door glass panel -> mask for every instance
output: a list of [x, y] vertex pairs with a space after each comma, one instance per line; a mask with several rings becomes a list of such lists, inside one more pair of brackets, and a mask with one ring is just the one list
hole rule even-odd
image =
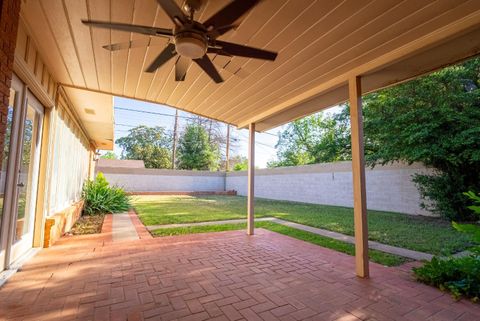
[[[0, 162], [1, 160], [0, 183], [0, 226], [1, 226], [3, 215], [4, 217], [4, 198], [6, 187], [6, 181], [7, 167], [9, 158], [10, 138], [11, 140], [12, 129], [14, 104], [16, 95], [16, 90], [10, 89], [9, 101], [7, 115], [6, 133], [4, 137], [3, 148], [1, 157]], [[6, 229], [2, 228], [0, 231]], [[4, 238], [0, 238], [0, 240]]]
[[32, 220], [35, 212], [36, 180], [32, 180], [32, 171], [34, 167], [36, 151], [36, 139], [38, 128], [38, 116], [34, 108], [28, 105], [24, 127], [22, 152], [20, 169], [18, 181], [18, 206], [15, 236], [15, 241], [21, 240], [23, 235], [30, 233], [33, 227], [33, 222]]

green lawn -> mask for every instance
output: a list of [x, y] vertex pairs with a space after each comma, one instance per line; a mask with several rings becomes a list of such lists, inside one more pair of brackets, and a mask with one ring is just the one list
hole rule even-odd
[[[434, 254], [450, 254], [466, 249], [469, 245], [468, 237], [454, 230], [449, 223], [435, 218], [412, 216], [396, 213], [373, 211], [369, 211], [369, 238], [382, 243]], [[238, 196], [203, 196], [199, 197], [185, 196], [137, 196], [133, 201], [134, 206], [142, 221], [146, 225], [184, 223], [245, 218], [246, 214], [246, 198]], [[262, 199], [255, 199], [255, 205], [256, 217], [275, 217], [303, 224], [326, 229], [353, 236], [353, 209], [349, 208]]]
[[[254, 225], [257, 227], [263, 228], [301, 240], [351, 255], [354, 255], [355, 250], [354, 245], [312, 233], [285, 226], [270, 222], [258, 222]], [[174, 228], [168, 228], [158, 229], [152, 232], [153, 235], [158, 236], [185, 235], [183, 234], [201, 233], [227, 231], [234, 230], [246, 229], [246, 223], [240, 224], [227, 224], [203, 226], [198, 226]], [[387, 266], [397, 266], [409, 261], [408, 259], [398, 256], [374, 250], [369, 250], [369, 256], [372, 261]]]

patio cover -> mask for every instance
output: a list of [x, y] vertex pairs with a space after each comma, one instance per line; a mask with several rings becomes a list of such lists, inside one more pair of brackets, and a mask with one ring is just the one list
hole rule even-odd
[[[249, 142], [247, 234], [254, 235], [254, 205], [255, 131], [263, 131], [348, 100], [350, 104], [352, 148], [356, 272], [359, 277], [369, 277], [368, 252], [368, 235], [362, 114], [362, 94], [395, 84], [476, 55], [480, 54], [480, 0], [318, 0], [264, 0], [243, 18], [237, 29], [224, 35], [220, 39], [279, 52], [277, 60], [272, 62], [235, 57], [231, 58], [216, 56], [211, 57], [226, 82], [217, 85], [195, 65], [190, 65], [184, 82], [174, 82], [174, 59], [151, 74], [143, 72], [165, 45], [167, 40], [123, 32], [89, 28], [81, 23], [82, 18], [169, 28], [172, 24], [155, 0], [24, 0], [21, 13], [22, 19], [55, 78], [81, 109], [87, 112], [89, 100], [79, 98], [87, 91], [99, 95], [112, 95], [159, 103], [249, 129]], [[229, 2], [229, 0], [209, 0], [195, 18], [202, 22]], [[149, 43], [147, 47], [142, 46], [116, 52], [105, 51], [101, 46], [130, 41]], [[96, 132], [98, 124], [91, 123], [91, 131]]]
[[[256, 131], [263, 131], [348, 100], [348, 79], [354, 76], [362, 76], [362, 94], [403, 81], [478, 54], [480, 50], [480, 1], [476, 0], [343, 0], [264, 0], [243, 18], [237, 29], [224, 35], [220, 39], [280, 52], [277, 60], [272, 62], [236, 57], [211, 56], [225, 81], [217, 85], [195, 65], [191, 64], [185, 82], [174, 82], [174, 59], [152, 74], [143, 72], [168, 40], [160, 38], [150, 39], [146, 36], [124, 32], [89, 28], [81, 23], [81, 19], [92, 19], [170, 28], [171, 22], [154, 0], [38, 0], [23, 2], [21, 16], [31, 33], [55, 78], [66, 88], [85, 89], [95, 92], [159, 103], [242, 127], [254, 122]], [[117, 52], [108, 52], [102, 45], [140, 39], [151, 44], [147, 47], [139, 47]], [[226, 4], [229, 0], [210, 0], [195, 19], [203, 21]], [[81, 95], [82, 91], [71, 90], [68, 95]]]

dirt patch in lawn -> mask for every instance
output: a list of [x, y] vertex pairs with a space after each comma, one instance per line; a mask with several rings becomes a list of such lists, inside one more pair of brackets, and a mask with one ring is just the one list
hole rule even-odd
[[81, 216], [72, 228], [70, 232], [71, 234], [76, 235], [94, 234], [101, 233], [103, 223], [105, 215], [85, 215]]

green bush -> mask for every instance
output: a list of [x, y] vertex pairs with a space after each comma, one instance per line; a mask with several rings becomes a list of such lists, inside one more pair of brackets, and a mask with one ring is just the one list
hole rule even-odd
[[[458, 299], [462, 296], [470, 297], [475, 302], [479, 300], [480, 296], [480, 226], [477, 224], [460, 224], [452, 221], [453, 227], [457, 230], [470, 236], [476, 245], [468, 250], [472, 251], [472, 255], [466, 257], [443, 259], [434, 258], [423, 266], [413, 270], [418, 281], [438, 287], [442, 290], [447, 290], [451, 292], [454, 298]], [[470, 199], [476, 204], [468, 207], [476, 215], [480, 216], [480, 197], [471, 191], [463, 194]]]
[[[454, 222], [452, 222], [453, 227], [458, 231], [468, 235], [471, 239], [475, 245], [475, 246], [469, 249], [472, 252], [480, 256], [480, 225], [476, 224], [461, 224]], [[474, 192], [470, 191], [463, 194], [475, 203], [473, 205], [467, 207], [480, 219], [480, 195], [476, 195]]]
[[102, 173], [98, 173], [94, 181], [90, 180], [85, 183], [83, 190], [83, 198], [85, 202], [84, 209], [84, 214], [88, 215], [92, 215], [104, 213], [116, 213], [128, 210], [130, 206], [130, 196], [121, 188], [114, 186], [110, 186], [106, 179]]
[[480, 296], [480, 257], [474, 255], [460, 258], [439, 259], [435, 257], [420, 268], [414, 268], [414, 272], [418, 281], [435, 286], [441, 289], [450, 291], [455, 299], [458, 299], [462, 296], [469, 297], [475, 302], [479, 300]]

